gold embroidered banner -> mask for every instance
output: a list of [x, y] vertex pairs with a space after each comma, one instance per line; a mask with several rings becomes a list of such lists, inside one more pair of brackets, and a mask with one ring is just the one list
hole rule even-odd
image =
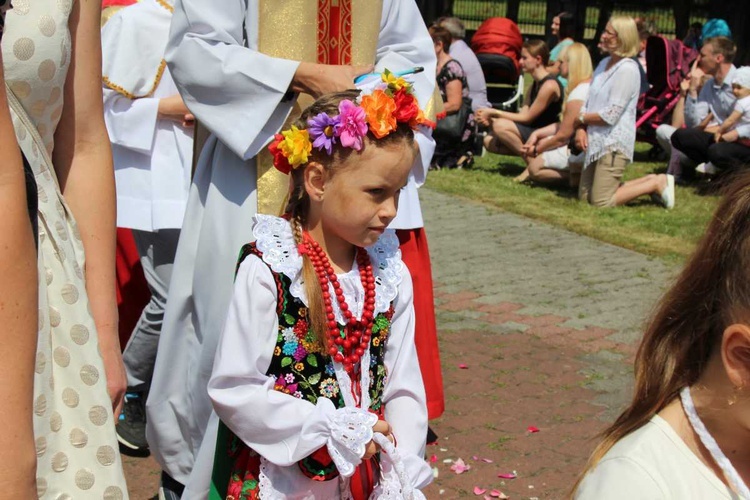
[[[382, 12], [382, 0], [319, 0], [315, 2], [308, 0], [260, 0], [258, 50], [270, 56], [306, 62], [333, 64], [349, 64], [358, 65], [374, 63]], [[283, 209], [283, 203], [288, 191], [288, 177], [274, 169], [271, 156], [265, 148], [257, 157], [257, 193], [259, 213], [278, 215]], [[298, 99], [288, 119], [287, 124], [297, 119], [303, 109], [313, 101], [311, 96], [303, 94]]]

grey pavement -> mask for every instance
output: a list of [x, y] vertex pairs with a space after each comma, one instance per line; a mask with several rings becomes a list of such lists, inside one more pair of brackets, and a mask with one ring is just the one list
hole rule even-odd
[[[636, 346], [644, 323], [658, 299], [678, 269], [658, 259], [608, 244], [543, 223], [505, 212], [490, 206], [423, 188], [420, 195], [433, 266], [433, 278], [439, 290], [449, 293], [473, 291], [482, 295], [476, 301], [490, 303], [510, 302], [523, 305], [522, 313], [536, 316], [550, 314], [567, 318], [558, 326], [575, 328], [596, 327], [612, 330], [607, 340]], [[601, 392], [600, 403], [609, 408], [601, 417], [611, 419], [628, 396], [632, 376], [628, 363], [623, 363], [624, 355], [604, 350], [589, 354], [587, 362], [592, 388]], [[443, 311], [438, 308], [438, 323], [441, 329], [483, 328], [475, 310]]]

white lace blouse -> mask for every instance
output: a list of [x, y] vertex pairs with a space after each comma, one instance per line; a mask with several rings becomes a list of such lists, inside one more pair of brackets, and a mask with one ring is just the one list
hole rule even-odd
[[[291, 278], [290, 293], [306, 304], [301, 275], [302, 262], [288, 222], [278, 217], [257, 215], [254, 230], [258, 249], [263, 253], [263, 260], [253, 255], [248, 256], [239, 268], [225, 327], [218, 346], [212, 375], [208, 385], [208, 392], [218, 416], [243, 441], [262, 456], [260, 486], [262, 498], [346, 498], [345, 488], [340, 494], [341, 481], [310, 481], [295, 464], [325, 445], [343, 477], [350, 475], [361, 460], [366, 443], [372, 439], [373, 414], [351, 405], [338, 410], [330, 399], [320, 398], [317, 404], [274, 390], [275, 378], [266, 375], [276, 345], [278, 328], [276, 283], [268, 267]], [[376, 313], [387, 311], [393, 300], [395, 310], [384, 358], [387, 377], [382, 399], [385, 406], [385, 419], [391, 424], [411, 487], [421, 489], [432, 480], [431, 470], [424, 458], [427, 417], [425, 394], [415, 350], [411, 278], [400, 257], [397, 236], [388, 229], [375, 245], [367, 249], [370, 256], [376, 281]], [[338, 276], [347, 304], [358, 319], [362, 313], [364, 293], [355, 261], [351, 271]], [[397, 484], [381, 484], [380, 498], [400, 498]], [[345, 386], [349, 382], [345, 372], [337, 367], [336, 375], [340, 385]], [[337, 302], [332, 301], [337, 317], [342, 319]], [[414, 498], [424, 498], [416, 489]], [[362, 359], [369, 365], [369, 355]], [[394, 476], [389, 479], [398, 483], [398, 478]]]
[[632, 161], [636, 134], [636, 109], [640, 87], [640, 73], [635, 60], [624, 58], [615, 64], [608, 70], [605, 69], [611, 58], [607, 57], [601, 61], [595, 70], [583, 111], [587, 113], [597, 113], [608, 125], [591, 125], [587, 126], [588, 138], [588, 147], [586, 151], [585, 162], [586, 167], [606, 154], [618, 151]]

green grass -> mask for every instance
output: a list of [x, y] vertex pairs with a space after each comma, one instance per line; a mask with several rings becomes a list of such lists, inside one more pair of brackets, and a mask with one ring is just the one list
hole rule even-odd
[[[646, 195], [625, 206], [607, 209], [597, 209], [578, 201], [573, 189], [529, 184], [516, 184], [512, 179], [523, 170], [523, 161], [519, 158], [489, 154], [477, 160], [473, 168], [466, 170], [443, 170], [429, 173], [427, 186], [441, 192], [483, 202], [510, 212], [545, 222], [609, 243], [677, 263], [682, 262], [690, 253], [701, 236], [718, 202], [718, 196], [698, 194], [699, 187], [677, 187], [675, 208], [670, 211], [653, 204]], [[646, 174], [665, 171], [665, 162], [647, 162], [646, 153], [651, 146], [639, 143], [636, 147], [635, 161], [626, 169], [625, 180], [636, 178]]]

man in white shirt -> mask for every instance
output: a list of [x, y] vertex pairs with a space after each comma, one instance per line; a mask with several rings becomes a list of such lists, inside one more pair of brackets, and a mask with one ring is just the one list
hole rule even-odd
[[482, 68], [474, 52], [464, 40], [465, 34], [465, 29], [463, 23], [457, 17], [445, 17], [438, 19], [436, 24], [450, 32], [453, 39], [448, 52], [452, 58], [456, 60], [460, 63], [466, 74], [469, 91], [469, 95], [472, 100], [472, 109], [475, 110], [482, 108], [491, 108], [492, 106], [487, 97], [487, 86]]
[[[727, 37], [714, 37], [705, 41], [699, 56], [699, 67], [707, 74], [712, 76], [698, 93], [693, 87], [689, 90], [685, 105], [686, 120], [695, 123], [702, 121], [710, 112], [715, 120], [707, 128], [719, 126], [732, 112], [736, 99], [732, 91], [732, 83], [736, 69], [733, 63], [736, 52], [736, 45]], [[697, 163], [710, 162], [719, 169], [726, 169], [750, 162], [750, 148], [738, 143], [725, 142], [715, 143], [713, 133], [696, 127], [675, 131], [671, 138], [672, 146]], [[750, 125], [741, 125], [736, 128], [741, 139], [750, 138]]]

